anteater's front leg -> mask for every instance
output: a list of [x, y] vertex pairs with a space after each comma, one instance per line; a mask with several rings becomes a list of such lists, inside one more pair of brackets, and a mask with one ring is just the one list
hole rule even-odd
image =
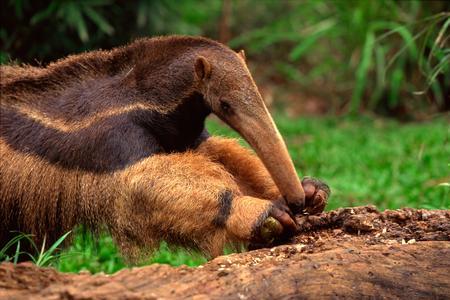
[[[260, 159], [249, 150], [239, 145], [237, 140], [217, 137], [210, 137], [200, 145], [197, 151], [206, 155], [215, 161], [221, 164], [236, 178], [241, 190], [245, 195], [249, 195], [260, 198], [278, 201], [282, 198], [276, 186], [267, 170]], [[305, 211], [310, 214], [316, 214], [322, 212], [325, 207], [330, 194], [330, 190], [327, 184], [319, 180], [309, 177], [305, 177], [302, 182], [306, 197], [305, 202], [306, 206]]]
[[[295, 229], [294, 221], [284, 212], [280, 210], [269, 201], [249, 196], [244, 196], [233, 176], [221, 165], [212, 161], [201, 153], [186, 152], [170, 154], [155, 155], [132, 166], [118, 176], [118, 184], [122, 185], [123, 195], [116, 202], [116, 220], [112, 230], [114, 237], [125, 252], [155, 246], [162, 240], [175, 244], [199, 249], [214, 256], [222, 254], [223, 246], [229, 242], [235, 243], [274, 238], [286, 231]], [[279, 221], [273, 227], [274, 218]]]

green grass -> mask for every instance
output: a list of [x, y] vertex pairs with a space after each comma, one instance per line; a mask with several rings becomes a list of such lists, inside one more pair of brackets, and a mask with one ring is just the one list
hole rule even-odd
[[[121, 256], [111, 237], [105, 233], [101, 234], [97, 237], [94, 237], [90, 234], [84, 233], [79, 229], [69, 249], [64, 250], [62, 256], [57, 265], [58, 270], [64, 272], [78, 272], [82, 270], [86, 270], [92, 273], [104, 272], [109, 274], [130, 266]], [[197, 266], [207, 261], [201, 254], [193, 252], [188, 252], [182, 249], [169, 249], [165, 243], [162, 243], [159, 249], [154, 256], [137, 264], [140, 265], [146, 265], [154, 263], [169, 264], [173, 266], [185, 265], [192, 266]]]
[[[401, 124], [395, 121], [382, 119], [338, 117], [290, 119], [283, 117], [276, 117], [277, 124], [288, 145], [290, 153], [301, 177], [307, 175], [322, 178], [331, 186], [332, 195], [327, 209], [333, 209], [338, 207], [371, 204], [377, 205], [380, 209], [405, 207], [428, 208], [450, 208], [450, 189], [446, 186], [438, 184], [450, 181], [450, 128], [447, 120], [439, 119], [424, 123]], [[64, 251], [57, 268], [65, 272], [76, 272], [83, 270], [112, 273], [127, 266], [119, 254], [109, 235], [102, 235], [94, 242], [93, 238], [80, 232], [75, 236], [73, 244], [69, 249]], [[199, 265], [206, 260], [197, 253], [188, 253], [182, 250], [172, 251], [163, 244], [155, 256], [142, 264], [163, 263], [174, 265], [185, 264], [191, 266]], [[233, 131], [211, 119], [208, 123], [209, 132], [217, 135], [238, 137]]]
[[394, 121], [365, 119], [345, 119], [330, 118], [326, 119], [306, 119], [299, 121], [280, 119], [278, 123], [281, 131], [286, 139], [295, 164], [303, 175], [315, 176], [326, 180], [334, 191], [328, 209], [351, 205], [376, 204], [380, 209], [404, 207], [402, 206], [429, 208], [449, 208], [449, 189], [437, 184], [450, 181], [450, 128], [447, 122], [440, 120], [428, 123], [414, 123], [402, 125]]
[[[31, 234], [26, 234], [17, 232], [17, 235], [4, 245], [0, 250], [0, 262], [6, 261], [16, 263], [25, 257], [39, 267], [43, 267], [50, 266], [61, 258], [61, 253], [58, 248], [64, 241], [71, 232], [71, 230], [63, 235], [51, 245], [46, 245], [46, 239], [44, 238], [42, 245], [37, 245], [34, 241]], [[31, 246], [31, 250], [22, 251], [21, 247], [23, 244], [24, 241], [27, 246]], [[15, 251], [12, 255], [10, 251], [14, 247]]]

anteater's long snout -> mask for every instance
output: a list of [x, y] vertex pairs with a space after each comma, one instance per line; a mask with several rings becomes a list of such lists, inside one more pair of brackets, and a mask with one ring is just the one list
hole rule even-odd
[[237, 129], [242, 136], [252, 147], [260, 158], [271, 175], [280, 192], [284, 197], [288, 205], [294, 213], [298, 213], [304, 208], [305, 198], [305, 194], [301, 183], [296, 172], [295, 168], [287, 149], [286, 145], [277, 128], [272, 118], [264, 104], [263, 105], [263, 113], [259, 113], [256, 117], [243, 118], [238, 122], [242, 124], [232, 124], [233, 127]]

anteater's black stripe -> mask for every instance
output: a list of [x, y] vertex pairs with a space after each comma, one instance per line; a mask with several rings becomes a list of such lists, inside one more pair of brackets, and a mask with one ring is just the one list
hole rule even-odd
[[218, 227], [224, 227], [230, 215], [232, 204], [233, 197], [233, 193], [229, 190], [225, 190], [220, 193], [218, 198], [219, 204], [219, 208], [217, 216], [213, 219], [213, 224]]
[[122, 169], [154, 154], [159, 153], [185, 152], [190, 149], [194, 149], [208, 138], [208, 133], [204, 126], [204, 120], [211, 110], [205, 105], [201, 95], [195, 93], [182, 101], [175, 110], [166, 114], [144, 109], [137, 109], [97, 121], [90, 126], [69, 132], [65, 132], [49, 126], [35, 120], [15, 109], [5, 106], [0, 106], [0, 137], [14, 150], [39, 156], [52, 164], [57, 164], [68, 169], [84, 170], [97, 173], [107, 173]]

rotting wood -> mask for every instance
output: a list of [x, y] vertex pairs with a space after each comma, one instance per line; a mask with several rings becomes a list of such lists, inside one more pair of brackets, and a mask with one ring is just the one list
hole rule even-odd
[[49, 268], [38, 268], [28, 262], [14, 266], [7, 262], [0, 265], [0, 299], [127, 299], [186, 298], [204, 299], [213, 298], [246, 299], [300, 298], [310, 299], [331, 298], [377, 298], [446, 299], [450, 297], [450, 210], [423, 210], [407, 209], [379, 212], [372, 206], [340, 209], [319, 215], [299, 218], [302, 232], [292, 239], [292, 244], [219, 257], [198, 268], [180, 267], [176, 268], [165, 265], [157, 265], [123, 270], [113, 275], [63, 274]]

